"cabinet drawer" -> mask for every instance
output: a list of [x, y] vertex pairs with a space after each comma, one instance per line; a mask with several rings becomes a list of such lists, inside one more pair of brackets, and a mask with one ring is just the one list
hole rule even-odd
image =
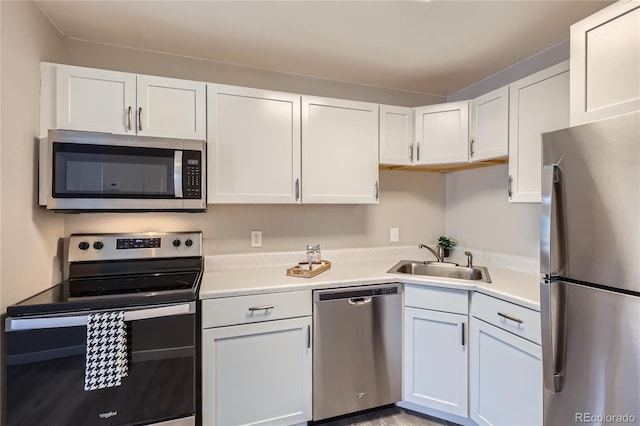
[[541, 334], [540, 313], [530, 309], [486, 295], [478, 293], [474, 293], [472, 297], [471, 311], [473, 316], [514, 334], [522, 337], [538, 344], [541, 344]]
[[311, 291], [297, 291], [291, 292], [263, 294], [204, 300], [202, 304], [202, 327], [207, 328], [274, 320], [312, 315], [312, 298]]
[[444, 288], [438, 288], [415, 285], [405, 285], [405, 306], [438, 311], [464, 314], [468, 314], [468, 292], [465, 290], [456, 290]]

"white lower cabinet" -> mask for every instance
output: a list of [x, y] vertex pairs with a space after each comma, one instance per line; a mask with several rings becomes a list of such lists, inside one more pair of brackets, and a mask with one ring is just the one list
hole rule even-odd
[[[213, 426], [250, 425], [292, 425], [312, 420], [312, 368], [311, 315], [302, 317], [210, 328], [205, 328], [202, 335], [203, 345], [203, 358], [202, 407], [203, 425]], [[259, 305], [254, 308], [274, 306], [273, 311], [279, 307], [269, 301], [270, 305]], [[235, 303], [229, 307], [235, 308], [239, 305]], [[253, 311], [262, 316], [264, 312]], [[214, 310], [209, 317], [215, 316]]]
[[[538, 334], [527, 331], [528, 323], [537, 319], [537, 324], [531, 324], [539, 328], [539, 316], [532, 315], [532, 311], [510, 303], [479, 294], [473, 294], [472, 311], [474, 316], [471, 320], [470, 341], [470, 416], [478, 425], [507, 426], [541, 426], [543, 422], [543, 402], [542, 361], [541, 346], [536, 342], [528, 340], [514, 333], [538, 339]], [[477, 318], [475, 306], [477, 296], [482, 296], [483, 301], [479, 305], [486, 306], [485, 300], [493, 304], [496, 309], [496, 317], [486, 317], [487, 310], [478, 315], [494, 324], [489, 323]], [[515, 332], [505, 331], [512, 328]]]
[[[462, 417], [467, 417], [468, 358], [467, 331], [467, 322], [468, 296], [466, 291], [414, 287], [406, 285], [405, 296], [404, 389], [403, 400], [421, 407], [440, 411]], [[445, 312], [428, 309], [432, 304], [454, 312]], [[428, 413], [434, 415], [438, 413]]]

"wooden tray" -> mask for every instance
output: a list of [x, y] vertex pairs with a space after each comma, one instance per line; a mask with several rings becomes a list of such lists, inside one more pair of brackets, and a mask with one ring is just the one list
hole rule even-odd
[[312, 270], [298, 267], [300, 266], [295, 266], [287, 269], [286, 275], [298, 277], [310, 278], [330, 269], [331, 267], [331, 262], [326, 260], [321, 260], [321, 266], [316, 269]]

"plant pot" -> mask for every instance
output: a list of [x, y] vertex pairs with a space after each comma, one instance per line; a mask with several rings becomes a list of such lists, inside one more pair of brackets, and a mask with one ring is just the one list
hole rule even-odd
[[441, 252], [443, 257], [449, 257], [451, 249], [445, 248], [441, 248]]

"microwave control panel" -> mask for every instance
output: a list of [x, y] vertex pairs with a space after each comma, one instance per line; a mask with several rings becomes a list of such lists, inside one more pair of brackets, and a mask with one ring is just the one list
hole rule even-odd
[[188, 199], [197, 199], [201, 198], [201, 179], [202, 181], [201, 155], [201, 151], [183, 151], [183, 198]]

